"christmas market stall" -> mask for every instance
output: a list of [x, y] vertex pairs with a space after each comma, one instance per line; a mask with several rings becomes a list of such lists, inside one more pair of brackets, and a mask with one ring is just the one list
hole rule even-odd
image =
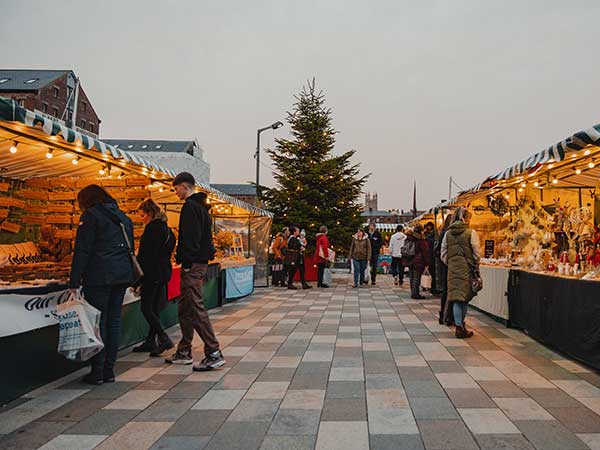
[[[81, 366], [61, 358], [56, 351], [58, 333], [55, 307], [68, 299], [67, 288], [73, 244], [80, 214], [76, 200], [78, 190], [92, 183], [101, 185], [119, 202], [119, 206], [133, 220], [136, 245], [143, 231], [143, 225], [137, 214], [138, 205], [146, 198], [152, 198], [167, 211], [170, 226], [176, 231], [181, 203], [170, 186], [176, 173], [66, 127], [60, 122], [19, 107], [14, 101], [0, 97], [0, 350], [14, 370], [3, 371], [0, 381], [0, 402], [6, 402], [37, 386], [57, 378]], [[219, 307], [224, 303], [250, 294], [256, 283], [265, 284], [268, 253], [268, 239], [272, 217], [270, 213], [226, 195], [206, 185], [197, 185], [196, 190], [207, 194], [210, 203], [217, 257], [209, 266], [204, 288], [205, 305], [209, 308]], [[139, 297], [130, 289], [124, 301], [121, 345], [125, 347], [141, 340], [147, 334], [147, 325], [140, 312]], [[177, 323], [176, 303], [171, 300], [160, 318], [166, 327]], [[175, 266], [169, 288], [169, 300], [179, 298], [179, 268]]]
[[470, 226], [478, 232], [481, 242], [483, 289], [471, 304], [514, 327], [521, 328], [533, 337], [555, 349], [596, 368], [600, 368], [600, 236], [599, 227], [600, 217], [600, 124], [589, 129], [579, 132], [499, 173], [489, 177], [469, 191], [463, 192], [449, 203], [466, 206], [473, 213]]

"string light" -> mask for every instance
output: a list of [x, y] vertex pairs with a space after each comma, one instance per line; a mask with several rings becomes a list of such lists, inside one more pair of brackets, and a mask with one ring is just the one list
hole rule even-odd
[[587, 156], [591, 153], [589, 149], [587, 149], [584, 151], [584, 155]]
[[580, 168], [576, 168], [575, 171], [576, 174], [579, 175], [583, 172], [582, 171]]
[[10, 153], [14, 154], [17, 153], [17, 147], [18, 143], [16, 142], [14, 142], [12, 146], [10, 148]]
[[78, 156], [76, 157], [71, 161], [73, 165], [77, 165], [79, 162], [81, 158], [82, 157]]
[[588, 164], [588, 167], [591, 169], [595, 167], [595, 163], [594, 161], [590, 161]]
[[539, 181], [535, 181], [534, 183], [534, 187], [536, 187], [536, 188], [540, 186], [540, 185]]
[[53, 149], [49, 148], [46, 154], [46, 158], [49, 159], [51, 159], [53, 156]]
[[524, 183], [521, 183], [520, 187], [523, 188], [525, 188], [527, 183], [526, 182], [522, 182]]
[[552, 180], [553, 185], [554, 184], [558, 184], [559, 181], [555, 176]]
[[106, 166], [102, 166], [100, 170], [99, 169], [99, 174], [102, 175], [104, 175], [106, 172]]

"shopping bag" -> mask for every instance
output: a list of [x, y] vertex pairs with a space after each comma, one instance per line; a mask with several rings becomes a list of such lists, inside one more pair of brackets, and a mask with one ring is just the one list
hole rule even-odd
[[332, 249], [328, 249], [328, 251], [327, 260], [333, 263], [335, 262], [336, 254], [336, 252]]
[[84, 300], [80, 294], [71, 297], [69, 301], [58, 305], [57, 310], [59, 322], [59, 331], [58, 352], [67, 359], [75, 361], [86, 361], [101, 351], [104, 346], [100, 336], [100, 331], [99, 327], [101, 312]]
[[421, 288], [425, 289], [430, 290], [432, 285], [432, 278], [430, 273], [428, 269], [425, 269], [424, 273], [422, 274], [421, 281]]
[[327, 285], [331, 285], [332, 281], [332, 272], [330, 268], [325, 268], [323, 274], [323, 284]]
[[370, 275], [371, 269], [371, 268], [370, 264], [368, 264], [365, 270], [364, 275], [364, 280], [365, 282], [369, 282], [370, 281], [371, 273]]

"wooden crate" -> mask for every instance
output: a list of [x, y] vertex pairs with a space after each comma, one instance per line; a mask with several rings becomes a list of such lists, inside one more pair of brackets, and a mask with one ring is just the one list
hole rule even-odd
[[125, 191], [127, 198], [132, 199], [138, 199], [142, 200], [150, 197], [150, 193], [148, 190], [144, 189], [128, 189]]
[[46, 217], [47, 216], [41, 215], [26, 215], [21, 218], [21, 222], [24, 224], [31, 225], [42, 225], [46, 223], [47, 222]]
[[53, 213], [72, 213], [74, 209], [74, 205], [67, 203], [49, 203], [46, 208], [48, 212]]
[[92, 184], [99, 184], [98, 179], [92, 178], [80, 178], [75, 181], [75, 187], [76, 189], [80, 189]]
[[10, 188], [10, 184], [8, 183], [0, 182], [0, 192], [8, 192], [8, 191]]
[[52, 201], [72, 201], [76, 200], [76, 193], [72, 191], [54, 191], [49, 193], [49, 200]]
[[21, 225], [11, 222], [4, 220], [0, 225], [0, 230], [5, 231], [12, 233], [19, 233], [21, 229]]
[[65, 239], [69, 240], [74, 238], [76, 234], [76, 230], [69, 230], [55, 229], [53, 233], [54, 237], [58, 239]]
[[16, 196], [17, 195], [26, 199], [32, 200], [47, 201], [48, 199], [48, 193], [47, 191], [35, 190], [21, 190], [16, 192]]
[[33, 213], [44, 214], [48, 212], [47, 206], [43, 205], [27, 203], [24, 208], [26, 212], [31, 213]]
[[72, 224], [73, 218], [71, 215], [67, 214], [53, 214], [51, 215], [47, 215], [46, 218], [46, 222], [50, 224]]
[[0, 209], [0, 219], [4, 219], [8, 217], [9, 213], [9, 209]]
[[107, 178], [102, 180], [101, 185], [105, 187], [126, 187], [126, 181], [125, 179], [113, 178]]
[[51, 184], [50, 179], [44, 178], [30, 178], [25, 181], [26, 186], [30, 187], [34, 187], [38, 188], [47, 189], [51, 188]]
[[114, 198], [117, 200], [123, 200], [127, 199], [127, 196], [125, 190], [118, 188], [107, 188], [107, 192]]
[[54, 188], [58, 187], [70, 189], [75, 189], [77, 186], [77, 179], [72, 177], [59, 177], [51, 179], [51, 186]]
[[145, 177], [128, 177], [124, 180], [126, 180], [126, 185], [129, 186], [147, 186], [151, 184], [151, 180], [149, 178]]
[[25, 201], [14, 198], [13, 197], [3, 196], [0, 195], [0, 207], [15, 207], [20, 209], [24, 209], [25, 208], [27, 204]]

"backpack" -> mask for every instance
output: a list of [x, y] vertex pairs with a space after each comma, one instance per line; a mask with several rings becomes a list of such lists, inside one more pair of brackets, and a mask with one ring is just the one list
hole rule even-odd
[[415, 258], [416, 254], [416, 242], [411, 240], [407, 239], [401, 249], [402, 257], [409, 259]]

